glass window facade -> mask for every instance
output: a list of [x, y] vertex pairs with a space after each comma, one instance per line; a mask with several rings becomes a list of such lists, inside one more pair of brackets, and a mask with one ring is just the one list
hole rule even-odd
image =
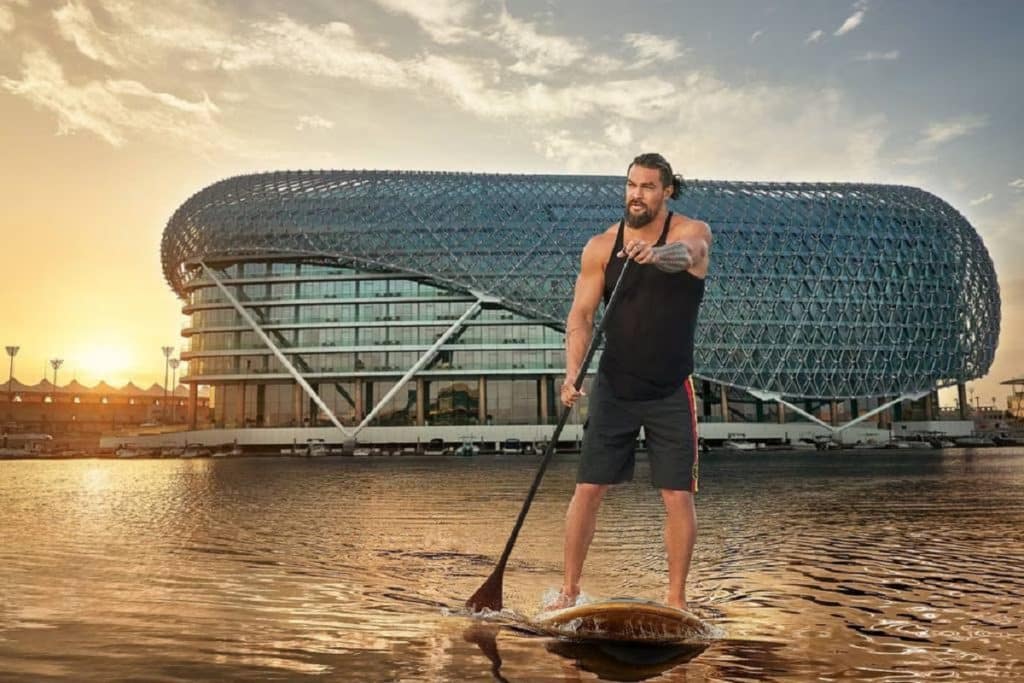
[[[250, 281], [232, 286], [232, 292], [244, 303], [280, 350], [289, 349], [288, 359], [317, 389], [319, 395], [344, 423], [358, 423], [398, 380], [473, 304], [475, 299], [415, 280], [364, 273], [352, 269], [262, 262], [237, 264], [219, 272]], [[564, 356], [562, 332], [517, 314], [492, 308], [482, 310], [457, 331], [418, 375], [423, 381], [423, 396], [418, 395], [416, 378], [410, 381], [381, 410], [373, 424], [394, 426], [422, 424], [473, 425], [490, 420], [491, 424], [530, 424], [542, 419], [542, 385], [554, 386], [556, 376], [560, 381]], [[192, 312], [188, 348], [190, 380], [220, 387], [216, 420], [224, 426], [242, 424], [242, 384], [246, 385], [245, 420], [251, 426], [281, 426], [329, 423], [328, 417], [298, 390], [288, 371], [213, 285], [197, 281], [188, 302], [212, 305]], [[556, 415], [555, 397], [548, 391], [547, 415]], [[481, 406], [481, 381], [489, 387], [485, 406]], [[322, 303], [335, 297], [344, 303]], [[288, 282], [272, 281], [287, 276]]]

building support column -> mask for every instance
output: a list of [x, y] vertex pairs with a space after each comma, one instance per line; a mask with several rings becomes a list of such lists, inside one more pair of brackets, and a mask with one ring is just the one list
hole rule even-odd
[[267, 386], [264, 382], [256, 385], [256, 407], [255, 422], [257, 426], [266, 426], [266, 390]]
[[192, 382], [189, 386], [189, 395], [187, 409], [187, 417], [189, 428], [193, 431], [197, 429], [198, 405], [198, 384]]
[[539, 386], [539, 418], [540, 424], [548, 424], [548, 404], [549, 400], [548, 383], [548, 376], [542, 375], [538, 378]]
[[425, 426], [425, 413], [426, 389], [427, 383], [423, 377], [416, 378], [416, 413], [415, 424], [418, 426]]
[[247, 414], [246, 409], [246, 383], [244, 380], [240, 386], [240, 399], [236, 419], [237, 423], [241, 428], [245, 428], [245, 422]]
[[786, 420], [785, 411], [785, 405], [781, 403], [776, 403], [777, 414], [777, 418], [778, 424], [785, 424]]
[[839, 409], [838, 402], [834, 399], [830, 401], [830, 422], [832, 426], [836, 426], [838, 424], [839, 414]]
[[311, 386], [313, 393], [309, 398], [307, 409], [309, 417], [310, 426], [316, 426], [319, 419], [319, 414], [318, 407], [323, 406], [324, 411], [333, 416], [333, 412], [326, 408], [319, 395], [319, 383], [312, 383]]
[[851, 419], [856, 419], [859, 415], [859, 408], [857, 399], [850, 399], [850, 409]]
[[728, 385], [722, 384], [720, 386], [720, 402], [723, 422], [727, 423], [731, 421], [729, 413], [728, 396]]
[[302, 387], [297, 384], [293, 384], [293, 394], [292, 398], [293, 408], [293, 421], [296, 426], [302, 426], [303, 418], [303, 411], [302, 407], [303, 403], [302, 399], [303, 393]]
[[482, 375], [478, 377], [478, 424], [482, 425], [486, 424], [487, 406], [486, 377]]
[[355, 405], [354, 410], [357, 423], [363, 420], [365, 416], [365, 386], [366, 382], [364, 378], [357, 378], [355, 381]]
[[968, 415], [967, 400], [966, 387], [964, 383], [957, 383], [957, 389], [959, 412], [959, 420], [968, 420]]

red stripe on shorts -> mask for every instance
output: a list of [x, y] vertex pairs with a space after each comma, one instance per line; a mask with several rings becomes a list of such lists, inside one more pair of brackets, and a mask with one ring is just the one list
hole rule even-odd
[[687, 397], [689, 402], [692, 434], [693, 454], [691, 476], [691, 492], [697, 493], [698, 489], [699, 459], [698, 430], [697, 423], [695, 395], [692, 376], [689, 376], [685, 383]]

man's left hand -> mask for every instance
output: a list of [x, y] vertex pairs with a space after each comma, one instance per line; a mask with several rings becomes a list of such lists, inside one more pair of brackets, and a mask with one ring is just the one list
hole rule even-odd
[[618, 252], [617, 256], [631, 259], [640, 264], [645, 264], [654, 262], [655, 256], [652, 245], [643, 240], [636, 239], [624, 244], [623, 249]]

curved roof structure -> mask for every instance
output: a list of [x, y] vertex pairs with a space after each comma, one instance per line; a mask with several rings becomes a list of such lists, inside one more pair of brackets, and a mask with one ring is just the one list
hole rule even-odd
[[[671, 208], [710, 223], [715, 236], [713, 263], [698, 332], [697, 371], [700, 376], [734, 386], [778, 392], [787, 396], [833, 398], [893, 395], [943, 386], [984, 376], [993, 360], [1000, 324], [1000, 300], [993, 264], [978, 234], [958, 211], [928, 192], [905, 186], [691, 181]], [[582, 247], [591, 236], [622, 216], [623, 178], [615, 176], [565, 176], [369, 171], [302, 171], [241, 176], [215, 183], [190, 198], [172, 216], [163, 234], [162, 257], [167, 282], [183, 297], [198, 262], [284, 258], [419, 275], [457, 291], [483, 292], [500, 298], [506, 307], [561, 328], [569, 305]]]

